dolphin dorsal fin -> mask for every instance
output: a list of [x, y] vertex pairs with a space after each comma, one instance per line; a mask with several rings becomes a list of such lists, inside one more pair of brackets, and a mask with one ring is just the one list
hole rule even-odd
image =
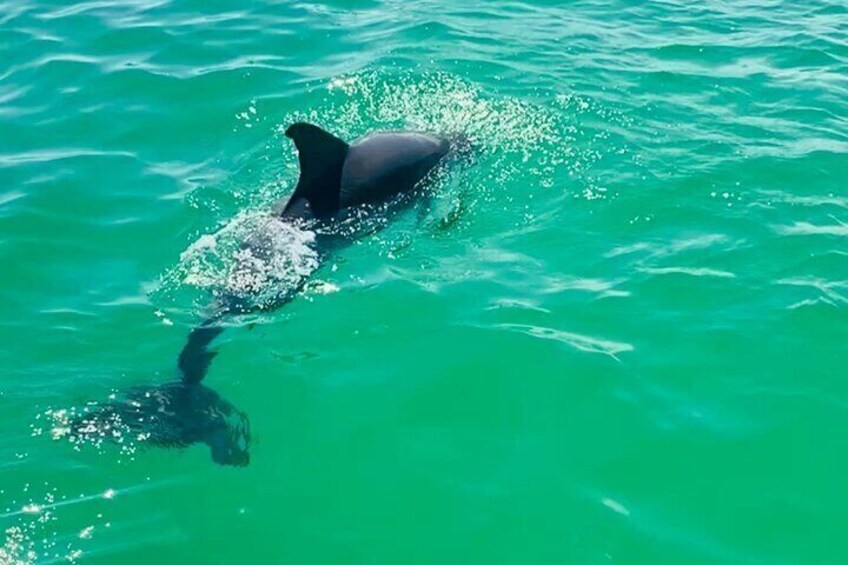
[[348, 144], [317, 126], [307, 123], [299, 122], [289, 126], [285, 133], [294, 143], [297, 149], [300, 168], [300, 176], [294, 193], [282, 213], [287, 214], [299, 200], [306, 200], [315, 216], [324, 218], [338, 211], [342, 168], [348, 151]]

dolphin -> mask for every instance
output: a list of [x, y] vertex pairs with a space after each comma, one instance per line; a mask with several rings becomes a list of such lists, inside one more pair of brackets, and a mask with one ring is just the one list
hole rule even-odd
[[[375, 132], [350, 144], [313, 124], [298, 121], [284, 131], [297, 148], [300, 172], [298, 181], [291, 196], [273, 206], [275, 217], [281, 222], [331, 224], [350, 212], [366, 206], [387, 203], [402, 195], [413, 193], [450, 152], [467, 147], [467, 141], [460, 137], [449, 138], [424, 133], [404, 131]], [[195, 443], [208, 444], [216, 464], [243, 466], [249, 463], [250, 428], [247, 416], [202, 383], [216, 352], [209, 350], [209, 345], [224, 330], [223, 321], [227, 316], [251, 310], [239, 300], [225, 297], [215, 306], [213, 313], [191, 331], [178, 358], [180, 380], [157, 386], [137, 387], [117, 400], [97, 406], [72, 422], [70, 434], [78, 437], [111, 435], [110, 431], [119, 423], [148, 440], [151, 444], [168, 447], [183, 447]], [[284, 292], [273, 306], [279, 306], [291, 300], [303, 288], [304, 280]]]
[[345, 209], [364, 204], [375, 204], [411, 190], [425, 177], [450, 150], [450, 143], [447, 139], [414, 132], [384, 132], [372, 134], [350, 145], [315, 125], [300, 122], [289, 126], [284, 134], [293, 140], [298, 152], [300, 176], [294, 192], [281, 212], [283, 217], [326, 219]]
[[[284, 204], [275, 206], [281, 220], [330, 222], [341, 213], [366, 205], [380, 204], [414, 190], [452, 149], [450, 139], [417, 132], [376, 132], [350, 144], [313, 124], [298, 122], [286, 128], [285, 135], [293, 140], [298, 154], [300, 175], [293, 193]], [[245, 309], [224, 304], [217, 312], [191, 331], [178, 359], [178, 366], [185, 383], [198, 383], [202, 380], [215, 353], [208, 350], [208, 346], [224, 330], [220, 322], [225, 315]], [[293, 289], [278, 301], [278, 305], [291, 299], [301, 287]], [[452, 145], [458, 145], [458, 138]]]

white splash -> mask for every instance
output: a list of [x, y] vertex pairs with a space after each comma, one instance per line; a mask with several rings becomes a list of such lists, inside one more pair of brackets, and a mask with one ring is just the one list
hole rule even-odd
[[268, 306], [282, 294], [295, 290], [319, 266], [319, 256], [315, 246], [316, 233], [305, 227], [276, 217], [265, 211], [248, 210], [240, 213], [215, 233], [203, 235], [184, 252], [174, 275], [182, 284], [208, 290], [215, 294], [243, 300], [246, 304], [257, 307]]
[[601, 499], [602, 504], [613, 511], [624, 516], [630, 516], [630, 511], [625, 506], [618, 502], [612, 499], [608, 498]]

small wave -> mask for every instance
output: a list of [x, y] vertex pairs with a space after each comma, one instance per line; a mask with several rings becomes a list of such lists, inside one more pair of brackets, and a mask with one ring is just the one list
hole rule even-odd
[[818, 296], [801, 300], [787, 307], [793, 310], [798, 308], [823, 304], [830, 306], [848, 305], [848, 298], [837, 290], [844, 290], [848, 291], [848, 281], [831, 281], [816, 277], [797, 277], [795, 278], [781, 279], [776, 282], [780, 285], [811, 288], [818, 292]]
[[595, 294], [600, 298], [617, 297], [628, 297], [632, 294], [628, 291], [619, 289], [615, 287], [623, 281], [615, 280], [610, 281], [601, 279], [567, 276], [560, 276], [558, 277], [541, 277], [543, 284], [541, 292], [544, 294], [558, 294], [564, 291], [580, 291]]
[[618, 360], [618, 354], [635, 350], [631, 344], [598, 338], [570, 332], [539, 326], [519, 324], [497, 324], [494, 328], [521, 333], [536, 338], [561, 342], [584, 352], [604, 354]]
[[848, 224], [840, 222], [833, 224], [815, 224], [808, 222], [796, 222], [790, 225], [780, 225], [773, 227], [777, 232], [783, 235], [817, 235], [848, 236]]
[[646, 273], [655, 275], [674, 274], [681, 274], [698, 277], [736, 278], [735, 274], [731, 272], [707, 268], [677, 267], [643, 267], [638, 270]]
[[686, 252], [703, 250], [722, 245], [730, 246], [734, 242], [724, 234], [703, 234], [697, 236], [677, 239], [667, 242], [639, 242], [613, 248], [604, 255], [607, 259], [625, 255], [643, 252], [649, 256], [655, 258], [672, 256]]
[[613, 499], [605, 497], [601, 499], [601, 504], [608, 508], [614, 512], [623, 516], [628, 517], [630, 516], [631, 512], [628, 508], [621, 503]]
[[760, 193], [770, 202], [777, 202], [808, 207], [833, 206], [841, 208], [848, 209], [848, 198], [836, 195], [832, 193], [825, 195], [800, 195], [779, 191], [767, 190]]
[[9, 191], [0, 195], [0, 207], [4, 206], [15, 201], [20, 199], [26, 197], [26, 193], [19, 191]]

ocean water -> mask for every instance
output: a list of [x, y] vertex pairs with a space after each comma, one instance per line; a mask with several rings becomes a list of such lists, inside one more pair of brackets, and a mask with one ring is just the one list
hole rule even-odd
[[[848, 441], [848, 6], [839, 0], [561, 1], [334, 0], [325, 2], [156, 0], [1, 0], [0, 16], [0, 563], [496, 564], [846, 563]], [[309, 235], [267, 224], [266, 210], [295, 186], [298, 164], [284, 127], [305, 118], [351, 140], [381, 128], [461, 133], [473, 140], [474, 156], [437, 174], [430, 197], [371, 230], [318, 267]], [[83, 442], [66, 435], [67, 415], [136, 386], [150, 386], [176, 378], [176, 358], [188, 332], [220, 289], [244, 283], [268, 292], [309, 276], [302, 295], [280, 310], [236, 318], [223, 336], [205, 384], [250, 417], [250, 465], [217, 466], [204, 445], [161, 450], [128, 429]], [[273, 242], [274, 258], [260, 260], [259, 279], [239, 280], [239, 242], [258, 233]]]

